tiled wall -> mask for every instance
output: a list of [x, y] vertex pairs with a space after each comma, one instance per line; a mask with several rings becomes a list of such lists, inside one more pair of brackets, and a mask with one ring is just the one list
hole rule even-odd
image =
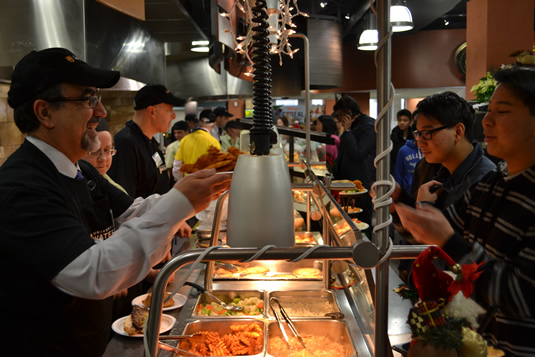
[[7, 102], [7, 94], [9, 90], [9, 85], [0, 83], [0, 165], [2, 165], [6, 160], [20, 145], [24, 139], [24, 135], [19, 131], [14, 122], [13, 115], [13, 111]]
[[[7, 94], [9, 90], [9, 85], [0, 83], [0, 166], [4, 163], [11, 154], [21, 145], [24, 140], [24, 135], [19, 131], [14, 122], [13, 111], [7, 102]], [[133, 107], [135, 92], [119, 91], [102, 91], [102, 101], [108, 113], [106, 120], [108, 124], [110, 131], [113, 135], [124, 127], [124, 123], [132, 118], [134, 111]]]

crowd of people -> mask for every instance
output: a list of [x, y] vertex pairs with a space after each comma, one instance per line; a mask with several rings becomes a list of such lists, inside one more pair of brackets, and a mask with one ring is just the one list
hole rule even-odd
[[[112, 87], [119, 79], [119, 72], [94, 68], [66, 49], [54, 48], [29, 53], [15, 66], [8, 98], [18, 128], [27, 138], [0, 168], [0, 238], [4, 246], [0, 254], [0, 265], [7, 273], [0, 292], [2, 306], [35, 306], [41, 313], [35, 314], [23, 309], [5, 309], [0, 334], [6, 353], [23, 345], [27, 353], [60, 356], [84, 355], [101, 356], [107, 344], [113, 319], [124, 314], [130, 299], [145, 292], [159, 271], [159, 264], [169, 259], [171, 241], [177, 236], [189, 237], [192, 231], [191, 217], [204, 210], [230, 186], [230, 175], [215, 175], [213, 168], [184, 176], [179, 169], [185, 164], [192, 164], [212, 146], [222, 151], [240, 147], [240, 125], [224, 107], [206, 109], [177, 121], [174, 107], [185, 104], [160, 84], [148, 84], [135, 93], [133, 118], [113, 137], [105, 124], [106, 110], [100, 101], [98, 89]], [[530, 301], [535, 292], [535, 189], [535, 70], [515, 67], [497, 71], [494, 76], [498, 84], [483, 122], [487, 153], [474, 139], [474, 111], [470, 103], [451, 91], [425, 97], [412, 113], [404, 108], [397, 113], [398, 124], [392, 131], [391, 172], [396, 182], [391, 211], [394, 217], [393, 226], [404, 244], [433, 244], [439, 246], [458, 263], [481, 263], [481, 276], [474, 284], [473, 298], [486, 309], [497, 310], [482, 335], [509, 355], [526, 356], [535, 354], [530, 337], [535, 331], [534, 308]], [[335, 143], [313, 147], [336, 180], [359, 180], [369, 190], [376, 179], [376, 143], [375, 120], [364, 113], [355, 98], [344, 95], [337, 99], [331, 115], [321, 115], [315, 120], [313, 129], [329, 137]], [[372, 226], [374, 211], [370, 195], [363, 195], [361, 220]], [[399, 271], [403, 281], [410, 282], [411, 261], [401, 261]], [[173, 141], [163, 147], [154, 136], [171, 131]], [[288, 126], [288, 120], [283, 115], [273, 119], [275, 125]], [[488, 155], [504, 160], [497, 167]], [[47, 328], [26, 329], [28, 324]], [[41, 294], [36, 301], [33, 292]]]

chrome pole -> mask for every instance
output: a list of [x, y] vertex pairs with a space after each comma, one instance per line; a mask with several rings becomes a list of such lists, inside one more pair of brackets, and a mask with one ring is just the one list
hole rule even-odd
[[[388, 105], [390, 97], [391, 77], [391, 41], [389, 37], [384, 44], [379, 46], [376, 53], [377, 65], [377, 95], [379, 112], [383, 113], [382, 117], [377, 119], [377, 140], [376, 147], [377, 153], [382, 153], [388, 149], [390, 141], [390, 108], [383, 112], [384, 108]], [[388, 334], [388, 312], [389, 260], [387, 259], [376, 268], [376, 276], [377, 280], [375, 292], [376, 296], [375, 315], [375, 356], [380, 357], [392, 356], [392, 352]], [[380, 0], [376, 1], [377, 9], [377, 22], [380, 44], [390, 31], [390, 0]], [[389, 159], [389, 154], [377, 162], [376, 181], [390, 180]], [[376, 240], [382, 256], [389, 245], [388, 225], [376, 231]], [[377, 226], [389, 220], [389, 206], [385, 205], [376, 209]], [[386, 195], [389, 188], [382, 184], [377, 190], [377, 197]]]

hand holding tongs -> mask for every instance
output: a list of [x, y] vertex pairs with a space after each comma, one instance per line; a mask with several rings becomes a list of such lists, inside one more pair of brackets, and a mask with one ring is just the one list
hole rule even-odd
[[289, 340], [279, 315], [274, 307], [274, 302], [278, 305], [280, 312], [286, 322], [293, 333], [300, 342], [306, 351], [307, 348], [304, 342], [304, 340], [298, 332], [289, 316], [283, 308], [277, 298], [271, 296], [269, 303], [275, 317], [279, 325], [281, 331], [288, 346], [290, 347]]

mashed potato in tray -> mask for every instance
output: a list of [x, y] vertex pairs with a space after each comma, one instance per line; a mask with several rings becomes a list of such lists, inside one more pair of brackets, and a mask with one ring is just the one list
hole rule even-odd
[[[323, 316], [328, 313], [335, 311], [332, 303], [328, 300], [323, 298], [309, 297], [277, 297], [284, 310], [288, 313], [290, 317], [302, 317]], [[277, 311], [279, 309], [276, 307]]]
[[340, 343], [334, 342], [327, 337], [302, 334], [307, 350], [304, 350], [302, 345], [296, 337], [290, 337], [289, 339], [290, 349], [284, 340], [279, 337], [270, 338], [268, 344], [268, 354], [275, 357], [307, 357], [311, 356], [318, 357], [343, 357], [347, 355], [344, 348]]

